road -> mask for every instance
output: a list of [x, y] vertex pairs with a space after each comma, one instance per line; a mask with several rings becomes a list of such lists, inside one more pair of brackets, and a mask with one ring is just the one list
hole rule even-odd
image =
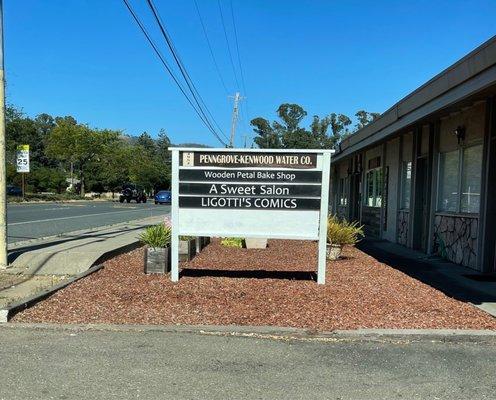
[[388, 341], [347, 340], [326, 342], [264, 339], [249, 337], [220, 336], [190, 333], [168, 333], [155, 330], [133, 331], [119, 330], [115, 331], [47, 329], [15, 327], [0, 327], [1, 347], [0, 399], [285, 399], [495, 399], [496, 339], [457, 339], [453, 342], [430, 338], [415, 340], [407, 336]]
[[119, 203], [100, 201], [80, 201], [82, 202], [58, 203], [8, 204], [7, 210], [8, 230], [8, 242], [11, 243], [45, 237], [78, 230], [98, 227], [152, 216], [169, 214], [170, 206], [153, 204], [149, 202], [145, 204], [127, 203]]

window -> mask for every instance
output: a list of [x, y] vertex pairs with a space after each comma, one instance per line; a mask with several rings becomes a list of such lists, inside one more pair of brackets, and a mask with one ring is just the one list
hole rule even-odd
[[439, 183], [438, 206], [438, 210], [455, 212], [458, 208], [458, 188], [459, 166], [459, 150], [440, 154]]
[[478, 213], [480, 204], [480, 195], [482, 160], [482, 145], [478, 145], [440, 154], [439, 163], [439, 181], [438, 204], [438, 211], [472, 213]]
[[463, 151], [463, 164], [461, 190], [461, 206], [460, 208], [461, 212], [474, 213], [478, 213], [480, 204], [481, 179], [482, 161], [482, 145], [479, 145], [467, 148]]
[[366, 175], [366, 205], [370, 207], [381, 207], [382, 199], [382, 168], [378, 167], [368, 171]]
[[346, 206], [347, 204], [347, 183], [348, 179], [346, 178], [340, 178], [339, 183], [339, 202], [338, 202], [340, 206]]
[[412, 167], [412, 161], [404, 161], [402, 162], [401, 193], [401, 208], [405, 209], [409, 209], [410, 207], [411, 183]]

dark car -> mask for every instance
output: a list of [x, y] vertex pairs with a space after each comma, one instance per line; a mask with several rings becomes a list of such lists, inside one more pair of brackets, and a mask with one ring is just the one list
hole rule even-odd
[[18, 187], [11, 185], [7, 185], [6, 189], [7, 191], [7, 195], [10, 196], [22, 196], [22, 189]]
[[122, 204], [125, 200], [129, 204], [131, 200], [135, 200], [138, 203], [147, 203], [147, 198], [142, 187], [132, 184], [126, 184], [122, 186], [122, 190], [119, 196], [119, 200]]
[[171, 202], [171, 192], [166, 190], [161, 190], [155, 194], [154, 201], [155, 199], [155, 204], [170, 204]]

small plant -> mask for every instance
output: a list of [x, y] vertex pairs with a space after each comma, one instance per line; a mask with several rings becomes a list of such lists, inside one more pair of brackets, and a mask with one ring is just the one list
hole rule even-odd
[[237, 238], [231, 237], [229, 238], [223, 238], [221, 241], [221, 245], [228, 247], [232, 247], [241, 248], [243, 247], [244, 241], [242, 238]]
[[197, 237], [193, 236], [181, 235], [180, 237], [179, 235], [179, 240], [183, 241], [187, 241], [195, 239]]
[[171, 239], [171, 229], [163, 224], [159, 224], [147, 227], [139, 236], [141, 242], [150, 247], [154, 249], [161, 248], [165, 248], [169, 246]]
[[336, 216], [331, 216], [328, 218], [327, 229], [327, 239], [328, 243], [337, 245], [341, 246], [348, 245], [355, 245], [360, 239], [360, 237], [364, 237], [363, 226], [359, 226], [357, 222], [349, 222], [345, 220], [340, 221]]

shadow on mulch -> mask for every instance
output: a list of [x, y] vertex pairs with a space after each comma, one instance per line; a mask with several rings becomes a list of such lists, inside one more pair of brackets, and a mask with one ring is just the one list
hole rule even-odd
[[[410, 258], [388, 252], [376, 246], [374, 240], [363, 240], [356, 247], [373, 257], [380, 262], [385, 264], [433, 288], [442, 292], [448, 296], [460, 301], [475, 304], [481, 304], [487, 302], [496, 302], [496, 293], [492, 295], [475, 289], [466, 283], [456, 279], [456, 276], [447, 274], [442, 271], [442, 266], [432, 261]], [[459, 268], [462, 266], [452, 264]], [[467, 267], [467, 272], [471, 271]], [[446, 264], [447, 260], [442, 263]]]
[[304, 281], [302, 280], [316, 281], [317, 277], [316, 272], [302, 271], [279, 271], [257, 270], [231, 270], [209, 269], [199, 269], [183, 268], [179, 276], [192, 277], [212, 277], [235, 278], [260, 279], [270, 279], [293, 280]]

